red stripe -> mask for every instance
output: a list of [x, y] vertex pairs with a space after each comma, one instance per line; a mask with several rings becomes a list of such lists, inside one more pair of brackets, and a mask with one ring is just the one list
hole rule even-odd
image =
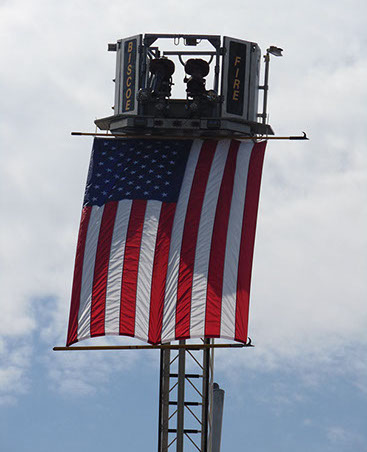
[[206, 306], [205, 327], [205, 337], [220, 337], [221, 313], [223, 278], [227, 234], [229, 219], [236, 167], [237, 154], [240, 142], [232, 140], [229, 150], [225, 166], [217, 204], [214, 222], [208, 272], [208, 282]]
[[136, 297], [140, 250], [147, 200], [134, 200], [132, 204], [129, 223], [127, 232], [122, 276], [121, 291], [120, 322], [120, 335], [134, 336], [135, 330]]
[[170, 242], [176, 204], [172, 203], [167, 204], [163, 203], [161, 210], [157, 234], [153, 269], [151, 291], [149, 327], [148, 342], [154, 344], [161, 343], [161, 337], [164, 301], [169, 252]]
[[247, 180], [246, 193], [240, 245], [237, 284], [236, 318], [235, 325], [235, 340], [243, 342], [247, 342], [248, 315], [252, 265], [258, 208], [261, 178], [266, 141], [261, 143], [255, 144], [252, 150], [249, 165]]
[[207, 183], [211, 166], [214, 156], [217, 142], [213, 140], [209, 140], [204, 142], [199, 156], [189, 198], [186, 215], [181, 248], [179, 273], [178, 278], [176, 315], [176, 329], [175, 331], [176, 339], [184, 339], [190, 337], [190, 321], [191, 299], [194, 264], [196, 248], [201, 212]]
[[78, 341], [77, 333], [78, 327], [78, 317], [80, 302], [80, 298], [82, 279], [82, 274], [86, 240], [89, 222], [91, 214], [92, 208], [90, 205], [83, 208], [81, 218], [78, 239], [75, 262], [73, 283], [71, 301], [67, 341], [66, 345], [69, 346]]
[[92, 337], [104, 335], [105, 331], [105, 318], [106, 296], [108, 271], [111, 245], [118, 203], [116, 202], [109, 202], [104, 206], [97, 246], [93, 283], [91, 305], [91, 324], [90, 329]]

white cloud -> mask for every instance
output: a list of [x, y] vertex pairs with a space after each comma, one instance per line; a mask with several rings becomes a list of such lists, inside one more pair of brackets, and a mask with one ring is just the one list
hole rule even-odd
[[0, 405], [6, 405], [16, 403], [17, 396], [24, 393], [28, 390], [30, 383], [27, 373], [31, 365], [32, 355], [32, 347], [28, 345], [23, 341], [8, 341], [0, 338]]
[[342, 426], [334, 425], [326, 428], [326, 435], [329, 441], [333, 448], [338, 448], [338, 450], [362, 450], [365, 446], [364, 438], [360, 434]]

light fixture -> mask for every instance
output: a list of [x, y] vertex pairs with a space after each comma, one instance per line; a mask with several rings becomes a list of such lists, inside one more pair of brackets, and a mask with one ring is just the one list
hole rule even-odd
[[206, 92], [205, 85], [205, 81], [204, 77], [208, 75], [210, 68], [209, 63], [202, 59], [195, 59], [193, 58], [188, 60], [185, 64], [185, 72], [191, 76], [190, 78], [185, 77], [184, 82], [188, 85], [186, 90], [188, 97], [196, 97], [204, 95]]
[[268, 51], [266, 52], [278, 57], [281, 56], [282, 56], [282, 51], [284, 50], [280, 48], [275, 46], [271, 46], [266, 50]]
[[196, 46], [198, 43], [198, 41], [196, 37], [186, 37], [184, 41], [185, 46]]
[[171, 94], [172, 79], [172, 75], [175, 71], [175, 67], [174, 62], [166, 58], [157, 58], [150, 61], [149, 70], [153, 76], [152, 82], [151, 86], [152, 94], [158, 97], [169, 97]]

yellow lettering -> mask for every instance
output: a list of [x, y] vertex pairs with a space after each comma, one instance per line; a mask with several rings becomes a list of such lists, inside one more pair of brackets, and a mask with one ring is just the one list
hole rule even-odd
[[236, 55], [235, 60], [234, 66], [238, 65], [236, 64], [238, 63], [239, 65], [241, 61], [241, 57], [237, 56]]
[[125, 110], [130, 110], [131, 106], [131, 99], [129, 99], [126, 101]]
[[126, 96], [125, 94], [126, 99], [130, 99], [131, 95], [132, 95], [132, 91], [131, 88], [128, 88], [126, 92]]
[[130, 76], [128, 77], [127, 78], [126, 83], [127, 87], [130, 87], [132, 83], [132, 77]]
[[238, 95], [239, 95], [239, 91], [238, 90], [234, 90], [236, 91], [233, 91], [233, 97], [232, 99], [236, 101], [237, 101], [239, 100]]
[[132, 55], [133, 54], [129, 53], [128, 62], [129, 64], [131, 61], [131, 59]]
[[235, 78], [238, 78], [239, 70], [239, 68], [237, 68], [235, 76]]
[[130, 41], [128, 44], [128, 51], [129, 53], [132, 52], [133, 48], [133, 41]]
[[233, 89], [236, 90], [236, 89], [239, 90], [240, 86], [240, 81], [239, 79], [235, 79], [233, 85]]
[[127, 69], [127, 75], [130, 75], [132, 72], [132, 65], [130, 64], [128, 64]]

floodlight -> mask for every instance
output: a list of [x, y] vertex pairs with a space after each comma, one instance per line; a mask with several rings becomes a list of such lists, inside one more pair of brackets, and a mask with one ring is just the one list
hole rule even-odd
[[153, 75], [152, 86], [152, 94], [161, 97], [170, 97], [171, 93], [172, 78], [171, 77], [175, 70], [174, 62], [166, 58], [157, 58], [150, 61], [149, 70]]
[[267, 50], [267, 52], [277, 57], [282, 56], [282, 51], [284, 50], [280, 48], [275, 46], [270, 46]]
[[199, 43], [198, 42], [197, 38], [193, 37], [186, 37], [184, 41], [184, 44], [187, 46], [195, 46]]
[[185, 72], [191, 76], [190, 78], [184, 78], [184, 82], [187, 83], [187, 88], [186, 90], [189, 97], [195, 97], [200, 96], [206, 93], [205, 85], [205, 81], [204, 77], [208, 75], [210, 68], [209, 63], [202, 59], [197, 59], [193, 58], [188, 60], [185, 64]]

